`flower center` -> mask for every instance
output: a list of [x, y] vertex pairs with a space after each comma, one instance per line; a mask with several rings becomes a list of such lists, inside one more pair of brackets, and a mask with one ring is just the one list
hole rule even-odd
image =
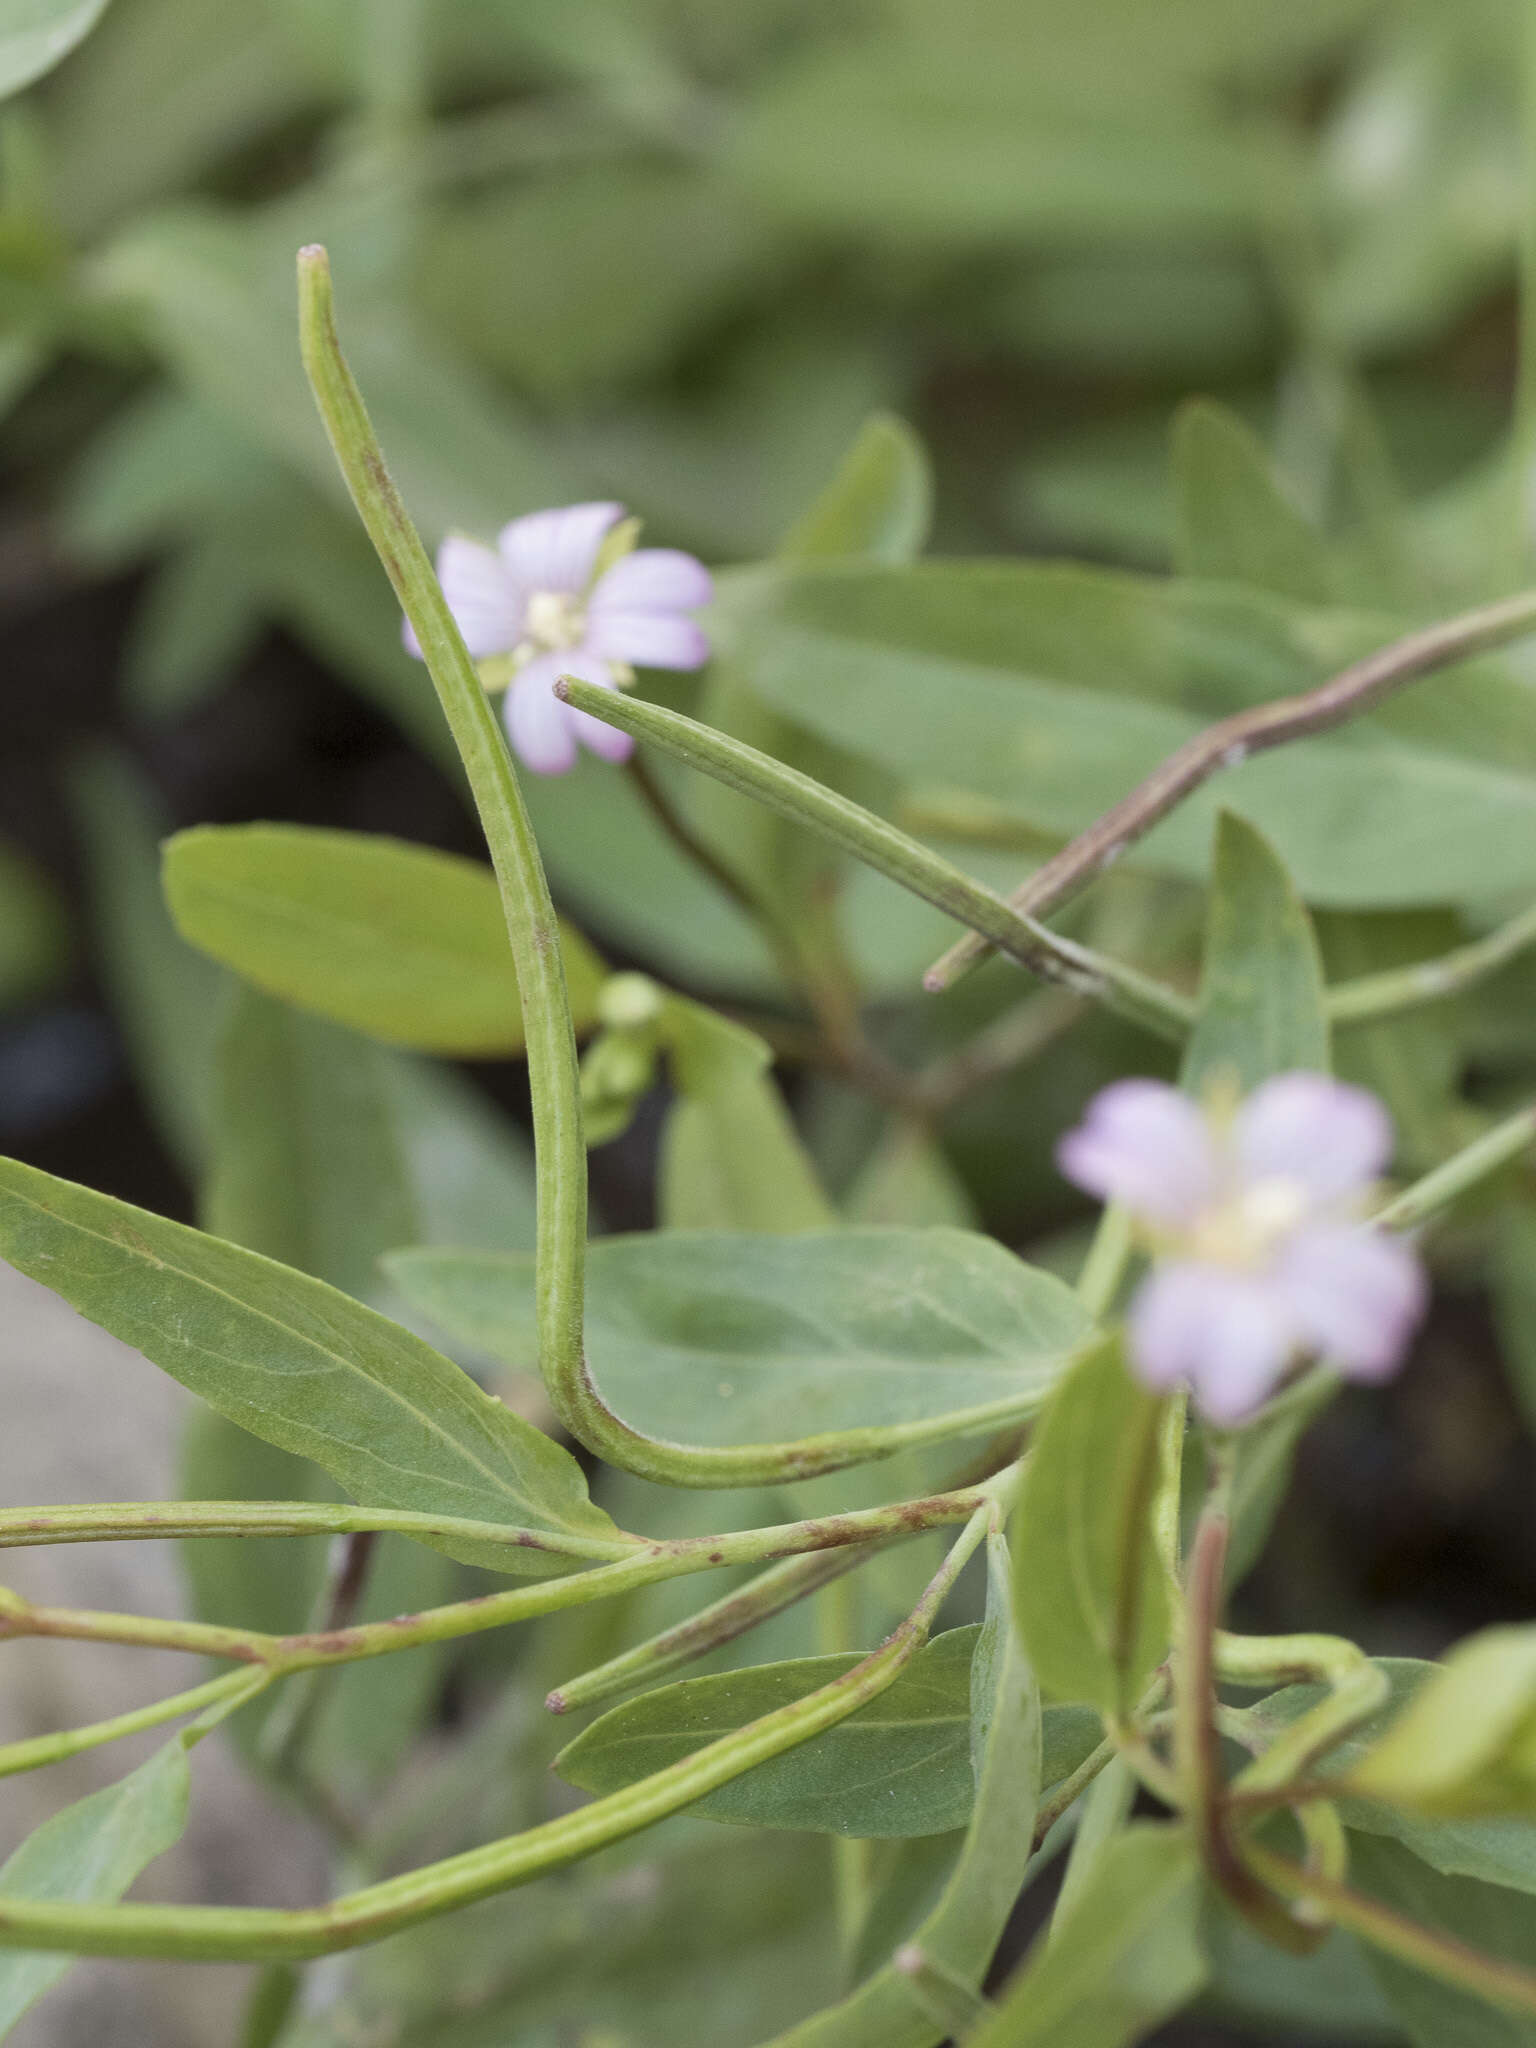
[[555, 651], [578, 646], [584, 637], [586, 625], [585, 610], [577, 596], [566, 593], [539, 591], [531, 594], [527, 600], [524, 622], [524, 641], [535, 652]]
[[1196, 1219], [1191, 1234], [1190, 1250], [1196, 1258], [1214, 1263], [1244, 1267], [1262, 1264], [1305, 1219], [1313, 1203], [1304, 1183], [1282, 1175], [1258, 1179], [1236, 1190], [1229, 1199], [1212, 1206]]

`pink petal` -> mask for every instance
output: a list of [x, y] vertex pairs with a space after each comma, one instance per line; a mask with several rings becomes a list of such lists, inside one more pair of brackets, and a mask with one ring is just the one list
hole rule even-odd
[[[583, 710], [567, 705], [564, 710], [571, 729], [583, 745], [606, 761], [621, 763], [629, 758], [634, 748], [633, 736]], [[556, 657], [560, 673], [573, 676], [602, 689], [616, 692], [617, 686], [606, 664], [585, 647]]]
[[685, 670], [699, 668], [710, 657], [710, 640], [693, 620], [666, 612], [589, 613], [585, 646], [606, 658], [638, 666]]
[[577, 746], [568, 708], [553, 696], [553, 685], [563, 666], [560, 656], [548, 654], [535, 657], [518, 673], [506, 695], [505, 717], [508, 734], [516, 753], [533, 772], [546, 775], [566, 773], [576, 764]]
[[1083, 1122], [1060, 1139], [1055, 1156], [1063, 1176], [1103, 1200], [1119, 1200], [1136, 1214], [1169, 1226], [1188, 1221], [1215, 1194], [1219, 1166], [1205, 1118], [1191, 1101], [1166, 1083], [1127, 1079], [1104, 1088], [1090, 1103]]
[[710, 603], [714, 589], [709, 572], [692, 555], [673, 549], [641, 549], [622, 557], [602, 575], [592, 592], [588, 607], [592, 612], [687, 611]]
[[1275, 1281], [1308, 1345], [1335, 1362], [1348, 1377], [1370, 1381], [1383, 1381], [1397, 1369], [1428, 1302], [1424, 1272], [1410, 1248], [1401, 1240], [1366, 1226], [1320, 1226], [1297, 1233], [1283, 1249], [1275, 1271]]
[[1236, 1153], [1248, 1177], [1281, 1177], [1299, 1182], [1320, 1202], [1333, 1202], [1361, 1190], [1379, 1175], [1392, 1155], [1393, 1137], [1391, 1120], [1377, 1096], [1320, 1074], [1298, 1071], [1280, 1075], [1261, 1084], [1245, 1102], [1237, 1115], [1233, 1136]]
[[1263, 1281], [1213, 1266], [1180, 1261], [1157, 1268], [1134, 1297], [1127, 1324], [1131, 1363], [1143, 1382], [1163, 1390], [1182, 1380], [1190, 1382], [1202, 1413], [1221, 1426], [1233, 1426], [1259, 1407], [1284, 1373], [1293, 1345], [1283, 1302]]
[[576, 594], [583, 590], [591, 576], [604, 537], [623, 513], [623, 505], [605, 500], [538, 512], [520, 517], [503, 528], [497, 540], [502, 560], [514, 584], [524, 591]]
[[[495, 550], [461, 536], [450, 536], [440, 547], [436, 568], [444, 595], [471, 655], [477, 658], [507, 652], [516, 645], [521, 629], [521, 603]], [[420, 649], [407, 625], [406, 649], [419, 657]]]

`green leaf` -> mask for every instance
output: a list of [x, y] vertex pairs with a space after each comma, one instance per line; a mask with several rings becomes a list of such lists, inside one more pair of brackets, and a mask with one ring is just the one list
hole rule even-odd
[[7, 1007], [38, 994], [56, 980], [68, 960], [69, 945], [64, 907], [50, 881], [28, 856], [7, 842], [0, 841], [0, 1007]]
[[108, 0], [9, 0], [0, 27], [0, 96], [16, 93], [53, 68], [88, 35], [105, 10]]
[[1186, 1050], [1181, 1080], [1194, 1093], [1223, 1077], [1243, 1094], [1270, 1076], [1298, 1069], [1329, 1070], [1329, 1041], [1320, 958], [1310, 920], [1278, 854], [1261, 833], [1239, 816], [1224, 810], [1218, 820], [1198, 1017]]
[[[144, 1868], [176, 1843], [186, 1826], [189, 1785], [186, 1735], [177, 1735], [125, 1778], [61, 1810], [28, 1836], [0, 1868], [0, 1897], [59, 1903], [105, 1903], [118, 1901]], [[0, 1952], [0, 2037], [9, 2032], [19, 2018], [70, 1969], [73, 1956], [8, 1949]]]
[[[1372, 1799], [1340, 1797], [1340, 1810], [1350, 1828], [1392, 1837], [1420, 1859], [1442, 1873], [1536, 1894], [1536, 1821], [1512, 1816], [1437, 1819]], [[1378, 1714], [1330, 1751], [1321, 1770], [1348, 1792], [1352, 1774], [1441, 1667], [1415, 1660], [1379, 1659], [1375, 1663], [1389, 1683], [1388, 1702]], [[1259, 1727], [1279, 1733], [1327, 1696], [1324, 1686], [1299, 1684], [1268, 1697], [1249, 1710]]]
[[1181, 575], [1251, 584], [1303, 602], [1326, 602], [1333, 591], [1325, 541], [1287, 498], [1258, 439], [1248, 426], [1226, 407], [1204, 398], [1184, 404], [1174, 419], [1172, 460], [1176, 522], [1175, 566]]
[[157, 802], [126, 755], [101, 749], [75, 763], [69, 781], [70, 804], [84, 843], [91, 922], [103, 975], [138, 1080], [158, 1128], [186, 1171], [200, 1173], [208, 1154], [216, 1039], [223, 1011], [224, 974], [175, 932], [160, 891], [158, 843], [166, 826]]
[[1536, 1818], [1536, 1626], [1488, 1628], [1458, 1645], [1349, 1775], [1350, 1788], [1359, 1795], [1433, 1816], [1466, 1817], [1520, 1813]]
[[1264, 176], [1283, 173], [1271, 141], [1188, 104], [1143, 104], [1140, 95], [1106, 95], [1102, 85], [1063, 93], [1063, 81], [1042, 70], [1040, 42], [993, 51], [963, 30], [934, 44], [906, 42], [885, 30], [871, 43], [833, 39], [828, 51], [780, 70], [760, 93], [734, 136], [733, 169], [755, 195], [809, 226], [920, 249], [1024, 244], [1214, 231], [1255, 217]]
[[[720, 638], [754, 690], [782, 713], [916, 786], [980, 794], [1034, 830], [1059, 837], [1079, 832], [1214, 717], [1312, 686], [1405, 629], [1403, 620], [1338, 610], [1313, 610], [1240, 586], [1172, 581], [1072, 565], [938, 560], [893, 567], [821, 564], [796, 571], [774, 566], [719, 577]], [[1206, 875], [1216, 810], [1234, 805], [1273, 841], [1309, 903], [1359, 908], [1485, 900], [1490, 873], [1512, 892], [1536, 886], [1536, 703], [1513, 669], [1489, 657], [1433, 676], [1340, 731], [1233, 765], [1178, 807], [1130, 856], [1138, 867], [1187, 879]]]
[[[1011, 1620], [1012, 1603], [1007, 1546], [999, 1536], [989, 1539], [987, 1613], [972, 1665], [972, 1724], [977, 1733], [974, 1761], [976, 1793], [970, 1824], [937, 1902], [906, 1936], [938, 1967], [979, 1990], [1020, 1890], [1030, 1857], [1042, 1772], [1041, 1710], [1033, 1678]], [[936, 2048], [943, 2035], [892, 1961], [887, 1961], [844, 1999], [773, 2040], [767, 2048]]]
[[[688, 775], [677, 782], [688, 815], [710, 844], [721, 849], [734, 869], [777, 911], [813, 970], [835, 987], [845, 975], [842, 931], [856, 955], [870, 926], [889, 924], [885, 903], [837, 895], [849, 864], [814, 835], [705, 777]], [[931, 513], [932, 485], [926, 453], [912, 430], [893, 416], [876, 415], [866, 422], [840, 466], [782, 540], [776, 557], [788, 561], [846, 558], [896, 562], [914, 558], [926, 539]], [[886, 778], [842, 750], [778, 715], [757, 697], [727, 656], [711, 662], [697, 709], [699, 719], [868, 804], [879, 806]]]
[[669, 1051], [673, 1084], [678, 1096], [664, 1131], [659, 1169], [658, 1206], [663, 1228], [680, 1230], [721, 1227], [750, 1231], [798, 1232], [823, 1230], [837, 1220], [770, 1076], [772, 1052], [754, 1033], [683, 997], [670, 996], [663, 1013], [661, 1036]]
[[[363, 1505], [467, 1516], [564, 1535], [606, 1536], [613, 1524], [589, 1501], [577, 1463], [417, 1337], [323, 1283], [207, 1235], [8, 1160], [0, 1164], [0, 1253], [251, 1433], [323, 1466]], [[443, 1542], [449, 1554], [505, 1572], [547, 1569], [547, 1555], [534, 1549]]]
[[1536, 1429], [1536, 1208], [1527, 1202], [1505, 1204], [1497, 1220], [1492, 1279], [1494, 1302], [1506, 1372], [1512, 1390], [1530, 1426]]
[[690, 164], [638, 160], [631, 160], [617, 181], [608, 163], [587, 164], [499, 186], [443, 210], [420, 256], [418, 286], [451, 335], [522, 389], [558, 400], [664, 369], [699, 324], [727, 317], [757, 272], [773, 257], [774, 239], [723, 180]]
[[[523, 1034], [516, 979], [495, 879], [486, 865], [386, 837], [281, 825], [198, 828], [176, 835], [165, 848], [164, 887], [181, 935], [273, 995], [386, 1041], [447, 1054], [494, 1056], [521, 1051]], [[565, 928], [561, 941], [578, 1025], [591, 1024], [603, 970], [580, 936]]]
[[[1444, 1877], [1391, 1840], [1350, 1835], [1350, 1882], [1411, 1919], [1482, 1952], [1529, 1966], [1536, 1949], [1536, 1898], [1463, 1877]], [[1393, 2014], [1415, 2048], [1536, 2048], [1536, 2020], [1495, 2009], [1470, 1993], [1452, 1987], [1373, 1947], [1366, 1952]]]
[[1200, 1993], [1208, 1974], [1197, 1930], [1201, 1899], [1198, 1864], [1187, 1834], [1174, 1827], [1137, 1823], [1106, 1845], [1082, 1889], [1004, 1988], [998, 2012], [969, 2038], [968, 2048], [1127, 2048]]
[[201, 1219], [208, 1232], [325, 1280], [361, 1300], [377, 1300], [381, 1289], [376, 1261], [383, 1249], [418, 1236], [403, 1152], [389, 1118], [385, 1086], [389, 1052], [247, 987], [237, 995], [223, 1033], [218, 1081], [217, 1136]]
[[[787, 1422], [805, 1436], [852, 1427], [899, 1425], [1016, 1399], [1022, 1413], [1042, 1400], [1066, 1359], [1090, 1334], [1087, 1318], [1073, 1291], [984, 1238], [950, 1230], [849, 1230], [794, 1237], [682, 1231], [599, 1239], [589, 1251], [586, 1336], [593, 1376], [604, 1396], [633, 1428], [676, 1441], [715, 1445], [781, 1440]], [[412, 1249], [389, 1258], [386, 1269], [408, 1299], [443, 1329], [516, 1367], [534, 1359], [533, 1261], [513, 1255]]]
[[1048, 1697], [1089, 1701], [1111, 1716], [1130, 1712], [1168, 1649], [1171, 1625], [1168, 1585], [1151, 1536], [1151, 1513], [1157, 1481], [1160, 1403], [1129, 1377], [1117, 1337], [1102, 1340], [1063, 1377], [1038, 1426], [1013, 1527], [1018, 1619], [1030, 1656]]
[[932, 479], [922, 442], [905, 422], [891, 415], [875, 414], [865, 424], [832, 478], [786, 535], [777, 553], [782, 559], [794, 561], [854, 557], [894, 563], [913, 559], [925, 544], [931, 519]]
[[969, 1192], [936, 1140], [911, 1122], [893, 1123], [865, 1162], [844, 1199], [849, 1222], [861, 1225], [877, 1225], [974, 1227], [979, 1220]]
[[[828, 1733], [746, 1773], [690, 1808], [694, 1815], [749, 1825], [805, 1829], [869, 1838], [935, 1834], [962, 1827], [969, 1818], [974, 1797], [970, 1745], [970, 1674], [977, 1629], [952, 1630], [929, 1643], [884, 1693]], [[665, 1686], [609, 1711], [559, 1753], [554, 1766], [572, 1783], [598, 1796], [617, 1791], [770, 1711], [794, 1702], [858, 1665], [857, 1653], [752, 1667]]]
[[[973, 1812], [973, 1663], [981, 1628], [969, 1625], [937, 1636], [882, 1695], [836, 1728], [749, 1772], [690, 1808], [693, 1815], [728, 1822], [875, 1838], [919, 1837], [965, 1828]], [[662, 1687], [607, 1712], [562, 1751], [554, 1765], [570, 1782], [598, 1795], [615, 1791], [843, 1675], [860, 1661], [857, 1654], [838, 1654], [746, 1668]], [[1069, 1776], [1102, 1739], [1102, 1724], [1093, 1712], [1070, 1706], [1045, 1710], [1041, 1783], [1047, 1789]]]

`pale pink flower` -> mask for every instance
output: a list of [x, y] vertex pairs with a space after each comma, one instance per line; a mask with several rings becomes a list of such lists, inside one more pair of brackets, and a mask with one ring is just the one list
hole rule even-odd
[[[563, 774], [576, 763], [578, 741], [610, 761], [624, 761], [633, 749], [633, 737], [555, 698], [552, 685], [564, 673], [608, 690], [627, 686], [636, 666], [688, 670], [709, 659], [709, 641], [690, 613], [711, 600], [710, 574], [694, 557], [674, 549], [642, 549], [622, 554], [597, 574], [603, 544], [625, 511], [617, 502], [597, 502], [531, 513], [504, 526], [494, 548], [458, 535], [444, 541], [437, 560], [438, 579], [470, 653], [478, 660], [510, 654], [513, 664], [504, 713], [509, 739], [526, 765], [540, 774]], [[419, 657], [420, 647], [407, 621], [403, 634], [408, 651]]]
[[1131, 1363], [1144, 1382], [1160, 1390], [1186, 1380], [1203, 1412], [1218, 1425], [1234, 1425], [1258, 1409], [1297, 1358], [1320, 1354], [1349, 1378], [1377, 1383], [1395, 1372], [1427, 1303], [1424, 1274], [1409, 1246], [1362, 1221], [1360, 1211], [1392, 1152], [1391, 1121], [1377, 1097], [1319, 1074], [1293, 1071], [1264, 1082], [1229, 1115], [1205, 1111], [1171, 1086], [1147, 1080], [1122, 1080], [1095, 1096], [1082, 1123], [1062, 1138], [1056, 1155], [1063, 1174], [1088, 1192], [1125, 1205], [1154, 1251], [1154, 1266], [1131, 1302], [1127, 1328]]

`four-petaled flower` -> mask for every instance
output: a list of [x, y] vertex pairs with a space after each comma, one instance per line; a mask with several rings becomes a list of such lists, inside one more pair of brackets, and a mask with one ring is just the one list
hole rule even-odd
[[[509, 739], [524, 762], [538, 774], [561, 774], [575, 765], [578, 740], [609, 761], [624, 761], [633, 749], [633, 737], [555, 698], [552, 685], [564, 673], [604, 688], [622, 688], [632, 681], [634, 665], [685, 670], [702, 666], [711, 652], [704, 631], [688, 614], [712, 598], [710, 574], [694, 557], [674, 549], [644, 549], [622, 553], [598, 573], [604, 542], [624, 514], [620, 503], [596, 502], [527, 514], [503, 527], [494, 548], [458, 535], [444, 541], [437, 559], [438, 579], [470, 653], [478, 660], [507, 654], [513, 664], [504, 713]], [[420, 648], [408, 623], [403, 631], [407, 649], [419, 658]]]
[[1159, 1390], [1187, 1380], [1202, 1411], [1220, 1426], [1241, 1422], [1265, 1400], [1297, 1357], [1322, 1354], [1347, 1377], [1376, 1383], [1394, 1372], [1426, 1305], [1423, 1271], [1406, 1243], [1360, 1221], [1360, 1209], [1393, 1150], [1391, 1121], [1376, 1096], [1314, 1073], [1292, 1072], [1267, 1080], [1231, 1112], [1205, 1111], [1169, 1085], [1145, 1080], [1123, 1080], [1104, 1089], [1057, 1148], [1060, 1170], [1081, 1188], [1128, 1209], [1154, 1251], [1155, 1265], [1131, 1302], [1127, 1330], [1131, 1362], [1143, 1381]]

